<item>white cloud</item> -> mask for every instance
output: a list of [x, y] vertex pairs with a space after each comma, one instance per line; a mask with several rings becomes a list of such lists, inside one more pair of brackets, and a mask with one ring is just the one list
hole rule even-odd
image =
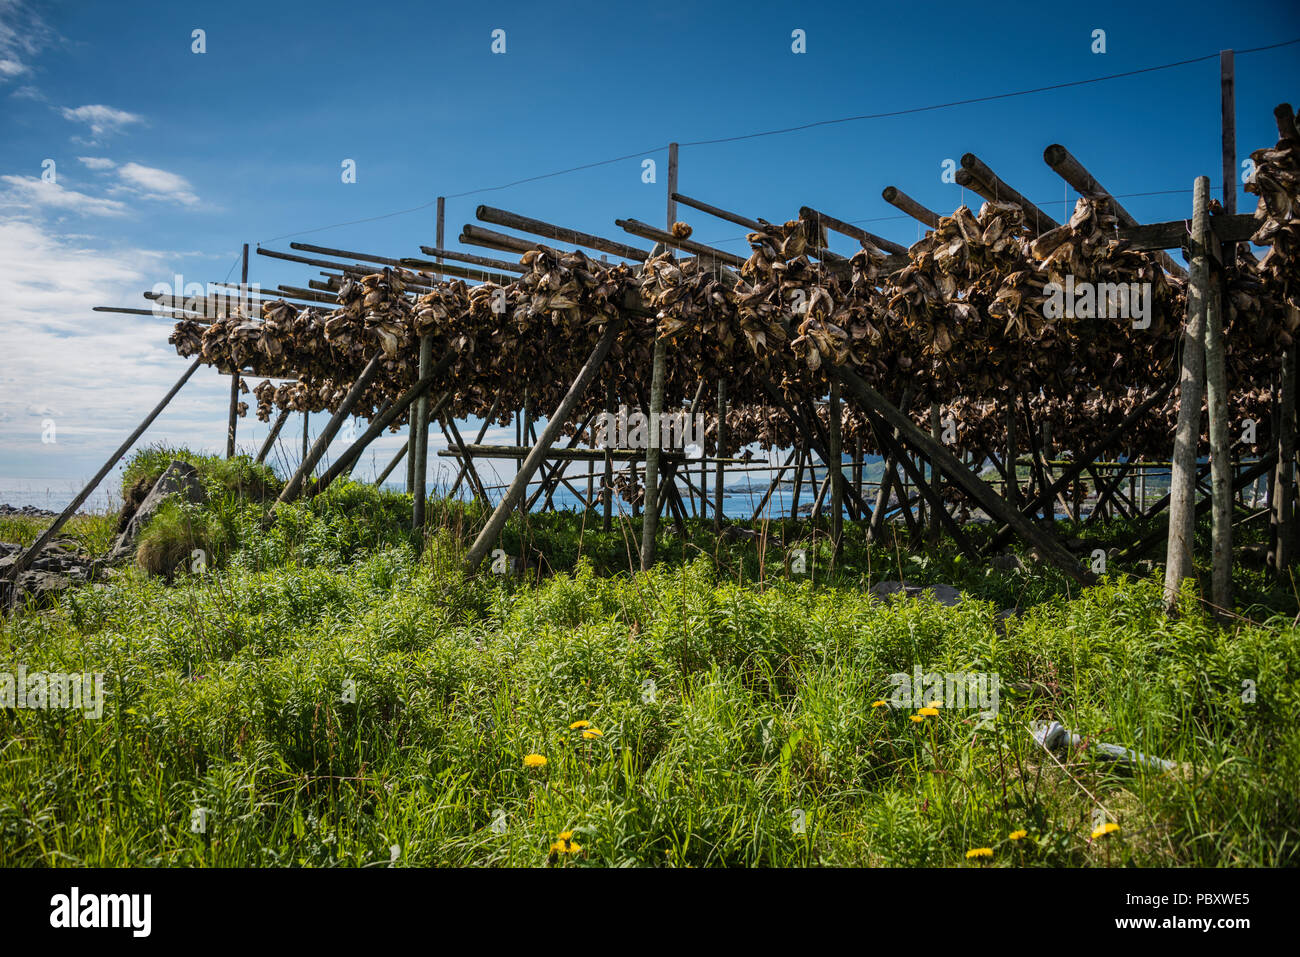
[[57, 38], [56, 34], [30, 6], [18, 0], [0, 0], [0, 82], [31, 73], [30, 61]]
[[93, 104], [74, 108], [62, 107], [60, 111], [64, 118], [70, 121], [86, 124], [96, 138], [120, 132], [124, 127], [145, 122], [144, 118], [137, 114], [100, 104]]
[[112, 159], [101, 157], [78, 157], [79, 162], [88, 168], [94, 170], [104, 170], [116, 168], [116, 164]]
[[[74, 486], [88, 478], [181, 375], [186, 365], [167, 341], [172, 323], [163, 319], [92, 312], [96, 305], [148, 306], [141, 294], [159, 281], [171, 281], [175, 263], [140, 248], [92, 247], [56, 234], [40, 223], [0, 217], [0, 303], [4, 303], [0, 331], [0, 355], [4, 356], [0, 395], [0, 478], [53, 476]], [[223, 450], [229, 380], [208, 369], [200, 369], [145, 435], [140, 444], [159, 442], [212, 450]], [[250, 417], [239, 424], [240, 448], [258, 443], [270, 427]], [[57, 442], [43, 444], [38, 409], [56, 420]]]
[[131, 162], [122, 166], [118, 171], [119, 178], [133, 191], [149, 199], [172, 201], [189, 206], [197, 205], [199, 200], [190, 183], [183, 176], [160, 169], [152, 168]]
[[9, 185], [9, 189], [0, 194], [0, 209], [7, 206], [27, 210], [49, 209], [69, 211], [89, 216], [122, 216], [128, 211], [127, 205], [117, 200], [96, 197], [30, 176], [0, 175], [0, 181]]

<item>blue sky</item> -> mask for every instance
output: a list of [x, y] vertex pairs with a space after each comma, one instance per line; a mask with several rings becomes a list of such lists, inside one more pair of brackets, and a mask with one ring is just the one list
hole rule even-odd
[[[167, 321], [90, 313], [93, 304], [144, 306], [140, 293], [180, 272], [191, 282], [237, 278], [236, 256], [243, 241], [285, 250], [293, 239], [402, 257], [434, 241], [434, 207], [338, 228], [319, 227], [409, 209], [446, 194], [449, 246], [480, 201], [622, 239], [614, 218], [664, 219], [666, 145], [752, 133], [845, 116], [899, 110], [1083, 79], [1300, 37], [1300, 6], [1293, 2], [1145, 4], [1007, 5], [1002, 13], [971, 13], [969, 4], [658, 3], [654, 4], [57, 3], [0, 1], [0, 481], [86, 478], [185, 368], [167, 342]], [[1123, 200], [1140, 221], [1186, 217], [1195, 175], [1220, 183], [1218, 64], [1216, 60], [1045, 93], [681, 149], [680, 191], [753, 216], [785, 220], [806, 203], [907, 245], [918, 238], [917, 226], [879, 198], [890, 183], [943, 213], [977, 198], [941, 181], [942, 162], [972, 151], [1054, 215], [1075, 198], [1040, 159], [1048, 143], [1063, 142], [1116, 194], [1185, 190]], [[1300, 45], [1237, 57], [1238, 157], [1275, 141], [1271, 107], [1300, 97]], [[222, 448], [227, 385], [211, 371], [197, 375], [146, 439]], [[266, 288], [318, 278], [311, 269], [253, 256], [251, 278]], [[685, 210], [699, 240], [743, 252], [743, 229]], [[620, 162], [489, 192], [455, 195], [624, 155]], [[253, 446], [267, 431], [251, 417], [241, 422], [241, 444]], [[658, 183], [642, 183], [642, 159], [660, 162]], [[506, 54], [491, 53], [491, 32], [506, 30]], [[341, 183], [342, 160], [356, 160], [356, 183]], [[206, 53], [191, 53], [193, 30], [206, 31]], [[39, 183], [46, 159], [55, 160], [56, 184]], [[805, 30], [807, 53], [791, 52], [794, 29]], [[55, 420], [58, 441], [41, 443], [42, 425]], [[1096, 29], [1106, 33], [1106, 53], [1091, 52]], [[383, 459], [401, 440], [390, 437], [378, 452]], [[1242, 212], [1254, 199], [1239, 191]]]

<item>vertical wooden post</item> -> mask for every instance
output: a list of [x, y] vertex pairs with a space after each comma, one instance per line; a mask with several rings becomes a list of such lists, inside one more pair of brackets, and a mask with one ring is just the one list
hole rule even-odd
[[309, 412], [304, 409], [303, 416], [302, 449], [302, 461], [305, 461], [308, 455], [310, 446], [309, 439]]
[[842, 550], [843, 477], [842, 454], [840, 383], [838, 378], [832, 375], [830, 379], [828, 416], [829, 432], [828, 447], [830, 472], [828, 476], [830, 482], [831, 512], [831, 532], [834, 554], [838, 557]]
[[1235, 215], [1237, 208], [1237, 171], [1235, 149], [1235, 93], [1234, 54], [1232, 50], [1222, 50], [1220, 56], [1221, 76], [1222, 153], [1223, 197], [1222, 201], [1225, 212], [1229, 215]]
[[1178, 593], [1181, 583], [1192, 571], [1192, 548], [1194, 535], [1197, 459], [1204, 366], [1206, 303], [1209, 282], [1208, 245], [1212, 238], [1208, 214], [1209, 178], [1202, 176], [1195, 179], [1191, 245], [1191, 266], [1188, 287], [1188, 320], [1182, 341], [1179, 405], [1171, 473], [1170, 508], [1164, 593], [1167, 613], [1176, 612]]
[[1018, 480], [1018, 470], [1017, 465], [1019, 454], [1018, 441], [1017, 392], [1012, 384], [1008, 389], [1005, 420], [1006, 438], [1006, 500], [1018, 509], [1021, 499]]
[[[417, 543], [417, 550], [422, 544], [426, 510], [428, 459], [428, 440], [430, 424], [429, 398], [427, 390], [417, 399], [412, 424], [415, 443], [413, 447], [413, 498], [412, 527]], [[432, 366], [432, 333], [421, 336], [418, 364], [418, 379], [427, 376]], [[436, 202], [436, 245], [440, 250], [444, 244], [445, 197], [439, 196]], [[442, 274], [436, 273], [437, 278], [441, 280]]]
[[[236, 438], [241, 379], [240, 372], [237, 366], [233, 371], [230, 396], [226, 459], [234, 458], [236, 446]], [[251, 318], [248, 314], [247, 286], [248, 282], [249, 247], [246, 242], [242, 247], [241, 297], [240, 308], [246, 318]]]
[[790, 517], [792, 521], [798, 518], [798, 506], [803, 480], [803, 475], [807, 453], [801, 442], [798, 448], [799, 452], [793, 484], [792, 497], [790, 511]]
[[[725, 474], [725, 465], [721, 460], [724, 454], [724, 444], [726, 440], [726, 422], [728, 406], [726, 380], [718, 379], [717, 413], [718, 419], [717, 425], [715, 453], [718, 459], [716, 463], [714, 506], [714, 533], [720, 532], [723, 520]], [[702, 495], [704, 491], [703, 485], [701, 489]]]
[[1228, 431], [1227, 389], [1224, 334], [1220, 285], [1217, 276], [1212, 276], [1205, 291], [1205, 346], [1206, 386], [1209, 426], [1213, 528], [1212, 595], [1216, 616], [1223, 620], [1232, 613], [1232, 569], [1233, 469], [1230, 450], [1232, 441]]
[[[423, 531], [425, 519], [427, 488], [427, 459], [429, 414], [428, 394], [425, 390], [416, 401], [412, 418], [412, 456], [414, 460], [412, 494], [412, 529], [418, 551], [422, 549]], [[432, 363], [432, 334], [425, 334], [420, 340], [418, 367], [418, 378], [428, 376]]]
[[612, 375], [607, 383], [606, 394], [606, 411], [609, 416], [607, 423], [602, 496], [602, 531], [611, 532], [613, 487], [613, 460], [612, 455], [613, 437], [610, 433], [613, 429], [613, 420], [618, 411], [615, 387]]
[[[660, 419], [663, 409], [666, 372], [666, 342], [656, 334], [653, 349], [649, 420], [649, 440], [646, 457], [644, 510], [642, 519], [641, 570], [648, 570], [654, 563], [659, 505], [659, 458]], [[668, 146], [667, 221], [666, 230], [671, 231], [676, 215], [676, 203], [673, 196], [677, 189], [678, 163], [678, 145], [674, 142]]]
[[[932, 402], [930, 412], [930, 425], [931, 437], [937, 442], [941, 440], [940, 406], [938, 402]], [[938, 514], [938, 504], [932, 507], [929, 532], [932, 540], [937, 542], [940, 534], [940, 518]], [[935, 503], [943, 501], [937, 495], [939, 488], [938, 476], [931, 462], [928, 467], [929, 471], [928, 478], [936, 494]]]
[[1284, 351], [1279, 390], [1277, 442], [1278, 456], [1271, 488], [1272, 510], [1270, 521], [1273, 547], [1270, 556], [1273, 571], [1279, 581], [1285, 581], [1288, 566], [1294, 560], [1292, 531], [1294, 523], [1294, 463], [1296, 447], [1296, 406], [1297, 350], [1294, 343]]
[[[852, 479], [858, 500], [862, 500], [863, 482], [863, 444], [860, 434], [855, 443]], [[856, 520], [861, 520], [865, 517], [855, 505], [854, 515]]]

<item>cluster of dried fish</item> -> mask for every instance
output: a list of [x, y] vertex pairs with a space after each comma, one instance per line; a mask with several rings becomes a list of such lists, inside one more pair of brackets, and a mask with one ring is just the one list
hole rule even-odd
[[[985, 202], [977, 216], [963, 206], [908, 251], [912, 263], [890, 278], [889, 318], [908, 331], [922, 360], [930, 363], [912, 384], [923, 402], [934, 397], [932, 391], [952, 392], [951, 383], [959, 383], [962, 395], [987, 399], [1003, 392], [1010, 383], [1022, 389], [1062, 391], [1066, 382], [1115, 390], [1164, 366], [1172, 352], [1182, 308], [1180, 289], [1170, 283], [1152, 254], [1132, 251], [1114, 235], [1115, 222], [1104, 203], [1082, 197], [1068, 222], [1030, 241], [1019, 205]], [[1128, 293], [1140, 288], [1151, 313], [1144, 329], [1135, 329], [1131, 316], [1137, 306]], [[1075, 287], [1089, 292], [1075, 300]]]
[[1281, 137], [1272, 149], [1255, 150], [1250, 156], [1256, 167], [1253, 178], [1244, 189], [1259, 196], [1255, 216], [1263, 222], [1252, 237], [1252, 243], [1270, 247], [1257, 267], [1266, 295], [1259, 298], [1271, 298], [1278, 308], [1279, 338], [1283, 345], [1290, 345], [1300, 324], [1300, 131], [1296, 113], [1284, 103], [1274, 111]]

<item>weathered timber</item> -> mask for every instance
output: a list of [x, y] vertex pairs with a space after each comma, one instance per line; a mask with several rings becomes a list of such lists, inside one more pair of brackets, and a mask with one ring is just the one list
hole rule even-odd
[[509, 515], [522, 499], [528, 483], [546, 457], [572, 411], [607, 358], [615, 340], [626, 321], [620, 317], [608, 324], [605, 332], [553, 414], [549, 419], [538, 442], [533, 446], [519, 471], [467, 554], [465, 564], [467, 571], [471, 573], [476, 570], [501, 532]]

